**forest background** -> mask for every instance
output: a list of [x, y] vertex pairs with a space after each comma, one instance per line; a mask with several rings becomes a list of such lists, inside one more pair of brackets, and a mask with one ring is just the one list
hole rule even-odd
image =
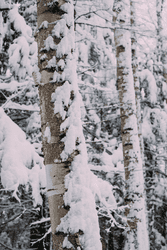
[[[1, 249], [52, 249], [52, 244], [48, 203], [46, 195], [46, 182], [42, 148], [41, 127], [38, 90], [32, 76], [33, 71], [37, 64], [37, 44], [33, 38], [37, 31], [37, 10], [36, 1], [30, 0], [28, 1], [17, 1], [20, 6], [16, 3], [11, 10], [3, 10], [1, 20], [0, 28], [2, 32], [0, 39], [1, 49], [0, 101], [1, 105], [0, 116], [1, 121], [0, 144], [1, 175], [0, 218], [1, 223], [0, 240]], [[89, 1], [74, 1], [75, 17], [75, 47], [77, 66], [77, 82], [79, 87], [80, 97], [79, 105], [81, 109], [82, 123], [88, 155], [88, 165], [92, 173], [92, 180], [95, 184], [96, 202], [96, 208], [99, 220], [100, 233], [105, 249], [123, 249], [126, 235], [126, 217], [124, 213], [125, 207], [125, 183], [121, 131], [120, 103], [118, 93], [116, 50], [114, 38], [114, 25], [110, 8], [110, 1], [99, 2]], [[166, 21], [167, 2], [158, 0], [150, 1], [137, 2], [136, 13], [136, 28], [138, 76], [140, 83], [140, 89], [142, 129], [142, 133], [144, 148], [144, 171], [148, 221], [148, 228], [150, 244], [150, 249], [166, 249], [167, 244], [166, 199], [166, 151], [167, 113], [166, 100], [167, 96]], [[113, 9], [115, 13], [120, 13], [124, 1], [116, 1]], [[110, 205], [110, 210], [105, 210], [104, 202]], [[43, 27], [47, 26], [47, 23], [43, 23]], [[45, 61], [45, 57], [40, 60]]]

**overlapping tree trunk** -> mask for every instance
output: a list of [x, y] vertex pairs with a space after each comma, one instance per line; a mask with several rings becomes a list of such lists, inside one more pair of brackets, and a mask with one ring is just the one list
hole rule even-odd
[[53, 245], [53, 250], [64, 249], [96, 249], [100, 250], [101, 246], [97, 214], [95, 204], [94, 197], [90, 188], [90, 170], [87, 164], [87, 153], [82, 128], [80, 109], [80, 99], [77, 85], [75, 56], [74, 55], [74, 15], [73, 2], [70, 0], [61, 0], [53, 1], [48, 0], [44, 1], [37, 1], [38, 29], [36, 35], [38, 43], [38, 67], [35, 71], [34, 75], [35, 81], [39, 86], [42, 138], [43, 142], [44, 162], [46, 167], [47, 185], [47, 192], [49, 203], [51, 222]]
[[144, 190], [144, 181], [142, 163], [142, 159], [140, 150], [140, 146], [138, 134], [139, 134], [138, 127], [135, 95], [133, 74], [132, 72], [131, 49], [131, 33], [129, 29], [131, 25], [130, 22], [130, 0], [122, 1], [121, 9], [117, 14], [117, 20], [114, 20], [117, 26], [115, 29], [115, 40], [117, 63], [117, 79], [120, 103], [121, 107], [120, 111], [121, 113], [121, 126], [122, 138], [124, 161], [125, 172], [126, 188], [126, 196], [125, 200], [128, 206], [125, 213], [127, 217], [128, 224], [127, 231], [127, 237], [125, 245], [125, 250], [148, 250], [149, 246], [148, 233], [146, 219], [146, 212]]
[[137, 119], [138, 131], [140, 146], [141, 153], [143, 164], [144, 167], [144, 154], [143, 149], [144, 151], [143, 144], [142, 132], [141, 117], [141, 111], [140, 102], [141, 100], [140, 95], [141, 97], [140, 90], [140, 84], [137, 70], [138, 64], [138, 60], [136, 48], [137, 43], [136, 34], [136, 28], [137, 30], [136, 23], [136, 5], [134, 1], [132, 1], [130, 2], [131, 12], [131, 17], [130, 21], [131, 21], [132, 32], [131, 37], [132, 63], [132, 69], [134, 82], [135, 92], [136, 103]]

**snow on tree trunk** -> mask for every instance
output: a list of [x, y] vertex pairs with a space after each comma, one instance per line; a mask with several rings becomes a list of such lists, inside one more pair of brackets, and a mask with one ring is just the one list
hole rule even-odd
[[162, 82], [162, 88], [163, 96], [165, 100], [164, 101], [165, 106], [166, 106], [167, 100], [167, 78], [167, 64], [166, 47], [167, 47], [163, 37], [165, 32], [166, 25], [163, 19], [164, 19], [164, 15], [166, 15], [166, 1], [164, 0], [156, 0], [156, 5], [157, 23], [157, 30], [156, 28], [157, 34], [157, 49], [156, 47], [157, 62], [160, 72], [162, 69], [163, 73], [163, 76], [165, 80], [165, 81]]
[[164, 0], [156, 0], [156, 6], [157, 22], [157, 52], [156, 50], [157, 56], [157, 61], [159, 62], [161, 61], [162, 51], [162, 37], [161, 33], [162, 33], [161, 31], [163, 30], [162, 23], [162, 16], [163, 6]]
[[80, 98], [77, 85], [76, 69], [76, 65], [74, 53], [74, 16], [73, 4], [71, 0], [62, 0], [48, 1], [41, 1], [37, 2], [38, 30], [36, 34], [38, 45], [38, 66], [33, 74], [36, 82], [39, 86], [39, 90], [41, 113], [41, 123], [43, 142], [44, 162], [46, 167], [47, 185], [47, 191], [49, 202], [53, 244], [53, 249], [83, 249], [88, 250], [101, 249], [98, 219], [95, 204], [95, 194], [91, 191], [92, 179], [92, 174], [87, 164], [87, 153], [82, 128], [80, 109]]
[[134, 1], [130, 1], [131, 11], [131, 26], [134, 31], [135, 32], [132, 32], [131, 44], [132, 56], [132, 68], [133, 76], [135, 91], [136, 107], [138, 131], [139, 140], [140, 144], [140, 148], [142, 157], [143, 165], [144, 167], [144, 156], [143, 149], [144, 151], [143, 144], [142, 132], [141, 117], [141, 109], [140, 105], [141, 97], [140, 99], [141, 94], [140, 93], [140, 84], [137, 69], [138, 65], [137, 60], [138, 62], [137, 51], [137, 42], [135, 29], [137, 28], [136, 25], [136, 4]]
[[122, 3], [121, 10], [118, 14], [116, 22], [119, 24], [119, 28], [115, 28], [115, 40], [117, 63], [117, 80], [118, 84], [119, 96], [121, 108], [120, 110], [121, 114], [121, 122], [122, 140], [124, 160], [125, 175], [126, 185], [126, 195], [125, 200], [129, 207], [125, 212], [128, 222], [127, 233], [127, 237], [125, 245], [125, 250], [144, 250], [142, 249], [148, 250], [149, 248], [148, 232], [147, 228], [146, 217], [145, 196], [144, 191], [144, 181], [141, 156], [139, 139], [138, 134], [137, 117], [134, 86], [131, 62], [131, 32], [129, 31], [130, 23], [130, 0], [126, 0]]

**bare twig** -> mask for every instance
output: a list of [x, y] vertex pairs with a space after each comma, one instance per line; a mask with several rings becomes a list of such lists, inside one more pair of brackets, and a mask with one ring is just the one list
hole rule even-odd
[[0, 241], [0, 245], [1, 245], [7, 249], [12, 250], [14, 249], [6, 245]]

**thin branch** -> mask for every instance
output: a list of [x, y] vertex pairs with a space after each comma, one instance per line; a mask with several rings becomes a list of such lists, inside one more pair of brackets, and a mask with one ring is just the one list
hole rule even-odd
[[95, 11], [92, 11], [82, 14], [75, 18], [74, 22], [76, 22], [76, 20], [83, 16], [86, 16], [90, 14], [94, 14], [98, 15], [97, 12], [100, 11], [107, 11], [111, 8], [110, 7], [106, 9], [99, 9]]
[[23, 89], [15, 94], [11, 95], [7, 100], [1, 107], [4, 108], [9, 101], [22, 93], [27, 87], [26, 85]]
[[25, 212], [26, 210], [24, 207], [24, 211], [20, 213], [15, 215], [7, 221], [6, 221], [3, 223], [1, 223], [0, 228], [5, 227], [3, 226], [14, 220], [21, 217]]
[[14, 249], [6, 245], [0, 241], [0, 245], [1, 245], [7, 249], [12, 250]]
[[35, 241], [31, 243], [32, 245], [32, 246], [38, 242], [39, 242], [46, 238], [47, 235], [51, 233], [51, 227], [50, 227], [43, 237], [42, 237], [36, 241]]
[[[125, 30], [132, 31], [139, 35], [146, 37], [157, 38], [157, 35], [154, 35], [155, 32], [151, 30], [145, 30], [142, 32], [140, 32], [140, 31], [136, 29], [132, 29], [129, 25], [129, 27], [125, 26], [127, 27], [122, 27], [114, 25], [114, 27], [103, 26], [91, 24], [92, 23], [85, 22], [81, 21], [83, 22], [76, 22], [76, 24], [85, 24], [89, 26], [101, 28], [107, 28], [113, 31], [116, 29], [120, 29]], [[152, 34], [147, 34], [150, 32]]]

